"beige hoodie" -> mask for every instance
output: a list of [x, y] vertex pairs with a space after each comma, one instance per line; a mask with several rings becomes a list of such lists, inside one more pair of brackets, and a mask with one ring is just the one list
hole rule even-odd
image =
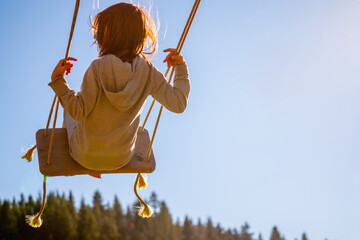
[[140, 116], [149, 94], [171, 112], [181, 113], [185, 110], [190, 90], [190, 84], [186, 64], [176, 66], [173, 86], [167, 83], [163, 75], [153, 65], [149, 65], [142, 57], [136, 57], [131, 64], [122, 61], [114, 55], [107, 55], [93, 61], [85, 73], [81, 87], [81, 91], [77, 93], [70, 88], [65, 79], [61, 76], [54, 79], [49, 85], [60, 99], [61, 104], [66, 112], [78, 123], [73, 133], [69, 138], [70, 154], [77, 162], [86, 168], [94, 170], [111, 170], [119, 168], [128, 163], [135, 145], [136, 135], [139, 126]]

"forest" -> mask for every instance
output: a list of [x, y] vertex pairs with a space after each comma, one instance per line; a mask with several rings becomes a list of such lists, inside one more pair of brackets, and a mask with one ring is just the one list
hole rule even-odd
[[[220, 223], [214, 224], [210, 217], [204, 224], [201, 220], [194, 221], [187, 215], [181, 223], [179, 219], [174, 222], [165, 201], [159, 201], [156, 193], [152, 193], [148, 201], [150, 205], [154, 207], [155, 213], [152, 218], [146, 219], [137, 216], [136, 209], [139, 207], [137, 202], [131, 206], [127, 206], [125, 211], [116, 195], [112, 204], [104, 204], [100, 191], [96, 191], [93, 196], [92, 205], [87, 205], [82, 198], [80, 208], [76, 209], [74, 197], [71, 192], [67, 195], [52, 192], [48, 194], [47, 199], [46, 208], [42, 218], [44, 222], [40, 228], [32, 228], [25, 221], [25, 216], [29, 214], [34, 214], [40, 209], [41, 203], [40, 197], [35, 200], [31, 195], [26, 198], [22, 193], [18, 200], [0, 200], [0, 239], [12, 240], [23, 239], [35, 240], [40, 239], [60, 240], [75, 239], [104, 240], [266, 240], [260, 232], [256, 234], [251, 232], [249, 224], [245, 223], [237, 229], [227, 229], [222, 227]], [[276, 226], [274, 226], [270, 235], [270, 240], [286, 240], [285, 236], [282, 236]], [[305, 232], [297, 240], [308, 240]]]

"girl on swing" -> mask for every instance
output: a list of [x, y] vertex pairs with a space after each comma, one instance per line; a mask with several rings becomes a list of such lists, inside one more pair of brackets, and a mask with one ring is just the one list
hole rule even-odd
[[[119, 3], [109, 7], [96, 15], [92, 25], [92, 31], [99, 50], [99, 59], [94, 60], [85, 73], [81, 87], [81, 91], [77, 93], [70, 88], [63, 75], [71, 72], [72, 64], [63, 59], [59, 61], [52, 74], [49, 85], [59, 98], [64, 110], [64, 121], [63, 125], [67, 130], [71, 156], [83, 167], [93, 170], [112, 170], [120, 168], [130, 161], [135, 144], [141, 113], [145, 105], [146, 100], [149, 94], [171, 112], [181, 113], [185, 110], [190, 90], [190, 84], [187, 66], [182, 56], [176, 53], [175, 49], [167, 49], [163, 52], [169, 52], [164, 61], [169, 66], [175, 66], [174, 86], [168, 84], [162, 73], [153, 66], [147, 56], [151, 57], [157, 51], [157, 32], [154, 22], [148, 13], [131, 3]], [[69, 56], [68, 60], [77, 61]], [[92, 176], [101, 178], [101, 174]]]

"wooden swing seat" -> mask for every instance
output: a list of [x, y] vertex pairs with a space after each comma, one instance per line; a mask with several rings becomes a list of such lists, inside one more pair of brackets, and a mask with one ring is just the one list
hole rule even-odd
[[133, 156], [129, 163], [120, 169], [109, 171], [96, 171], [87, 169], [78, 164], [71, 156], [69, 152], [69, 147], [68, 143], [67, 132], [65, 128], [55, 128], [54, 133], [54, 138], [51, 156], [51, 163], [47, 165], [49, 146], [51, 135], [51, 129], [49, 129], [49, 133], [45, 136], [45, 129], [38, 130], [36, 134], [36, 138], [40, 172], [46, 176], [70, 176], [86, 174], [97, 174], [120, 173], [150, 173], [155, 170], [156, 164], [153, 152], [152, 150], [148, 162], [145, 161], [150, 141], [149, 133], [146, 129], [140, 134], [138, 130], [138, 133]]

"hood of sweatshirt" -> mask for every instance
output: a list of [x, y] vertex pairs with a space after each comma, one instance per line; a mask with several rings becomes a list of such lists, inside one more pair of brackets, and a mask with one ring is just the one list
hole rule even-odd
[[149, 66], [145, 59], [141, 57], [136, 57], [131, 64], [127, 62], [124, 62], [119, 58], [109, 53], [98, 60], [98, 74], [100, 83], [109, 102], [120, 111], [125, 111], [134, 106], [141, 96], [148, 81], [149, 71]]

